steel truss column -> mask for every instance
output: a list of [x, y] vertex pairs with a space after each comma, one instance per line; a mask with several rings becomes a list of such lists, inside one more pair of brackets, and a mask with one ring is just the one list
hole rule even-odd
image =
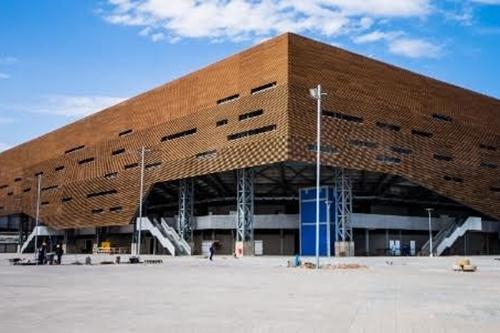
[[178, 227], [181, 237], [187, 241], [191, 241], [193, 235], [194, 213], [194, 184], [193, 179], [181, 179], [179, 185], [179, 202], [178, 223]]
[[342, 168], [335, 168], [335, 222], [336, 236], [335, 238], [336, 242], [349, 242], [353, 241], [352, 224], [352, 202], [353, 198], [352, 193], [352, 179], [350, 171]]
[[236, 240], [244, 242], [247, 241], [253, 241], [254, 235], [254, 185], [255, 173], [253, 169], [241, 169], [237, 171], [237, 235]]

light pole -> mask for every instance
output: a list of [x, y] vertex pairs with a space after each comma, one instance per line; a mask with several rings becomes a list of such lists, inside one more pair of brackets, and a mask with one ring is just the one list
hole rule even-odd
[[320, 84], [315, 88], [310, 89], [310, 94], [317, 102], [317, 130], [316, 165], [316, 245], [316, 269], [319, 269], [319, 252], [320, 222], [320, 206], [319, 202], [320, 198], [320, 171], [321, 163], [320, 159], [321, 153], [321, 118], [322, 114], [321, 109], [321, 104], [322, 96], [326, 95], [326, 93], [322, 93], [321, 86]]
[[140, 254], [141, 240], [142, 226], [143, 194], [144, 182], [145, 154], [146, 150], [145, 146], [141, 146], [141, 160], [140, 181], [139, 206], [138, 232], [138, 242], [136, 250], [136, 255], [139, 256]]
[[[37, 177], [37, 196], [36, 205], [35, 226], [35, 233], [34, 254], [36, 258], [37, 250], [39, 227], [39, 219], [40, 205], [41, 187], [42, 179], [42, 175], [40, 172]], [[38, 265], [38, 260], [35, 259], [35, 260]]]
[[433, 257], [433, 247], [432, 224], [432, 214], [433, 208], [426, 208], [426, 209], [428, 213], [429, 234], [429, 240], [430, 252], [429, 256], [432, 257]]
[[327, 220], [326, 218], [327, 224], [327, 229], [326, 227], [327, 233], [327, 253], [328, 257], [331, 257], [331, 234], [330, 215], [330, 209], [332, 202], [331, 200], [326, 200], [325, 202], [327, 210]]

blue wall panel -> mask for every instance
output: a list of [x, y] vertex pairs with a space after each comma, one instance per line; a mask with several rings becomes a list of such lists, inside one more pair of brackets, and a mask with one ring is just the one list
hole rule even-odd
[[[316, 188], [306, 188], [300, 190], [300, 241], [301, 255], [308, 256], [314, 256], [316, 253]], [[334, 195], [334, 191], [333, 187], [321, 187], [320, 194], [320, 235], [319, 239], [320, 247], [320, 256], [327, 256], [328, 229], [327, 226], [327, 207], [326, 202], [327, 200], [331, 202], [330, 207], [330, 250], [333, 255], [335, 238], [334, 225], [334, 212], [335, 214], [333, 195]]]

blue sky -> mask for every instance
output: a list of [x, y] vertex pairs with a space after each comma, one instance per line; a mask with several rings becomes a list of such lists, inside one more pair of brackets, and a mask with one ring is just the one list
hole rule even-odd
[[87, 0], [0, 0], [0, 151], [34, 138], [115, 103], [183, 75], [283, 32], [292, 31], [362, 54], [495, 97], [500, 99], [500, 0], [289, 0]]

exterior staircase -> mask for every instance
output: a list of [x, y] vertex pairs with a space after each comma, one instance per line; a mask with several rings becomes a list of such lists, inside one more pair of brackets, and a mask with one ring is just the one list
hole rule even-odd
[[171, 240], [176, 248], [177, 253], [184, 255], [191, 255], [192, 252], [191, 247], [175, 230], [175, 229], [168, 225], [165, 219], [162, 218], [160, 224], [160, 225], [168, 236], [169, 236]]
[[[470, 217], [466, 218], [458, 219], [451, 222], [445, 227], [438, 232], [433, 238], [433, 250], [434, 254], [438, 256], [442, 254], [443, 252], [454, 244], [458, 238], [462, 237], [467, 231], [482, 231], [482, 219], [478, 217]], [[427, 256], [430, 252], [430, 242], [428, 241], [421, 247], [421, 253]]]
[[[181, 255], [191, 255], [191, 248], [184, 239], [182, 239], [174, 229], [168, 225], [164, 219], [159, 220], [154, 218], [143, 217], [141, 224], [141, 231], [149, 231], [151, 235], [155, 237], [165, 249], [167, 249], [172, 256]], [[136, 225], [139, 229], [139, 219]]]

